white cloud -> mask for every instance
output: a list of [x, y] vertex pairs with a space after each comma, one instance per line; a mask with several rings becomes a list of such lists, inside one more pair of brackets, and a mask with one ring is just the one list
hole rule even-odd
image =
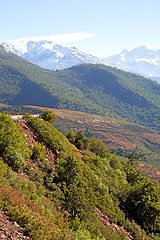
[[[53, 41], [58, 42], [75, 42], [80, 41], [87, 38], [91, 38], [95, 36], [94, 34], [88, 33], [69, 33], [67, 34], [55, 35], [51, 37], [52, 39], [53, 37]], [[48, 41], [50, 39], [50, 37], [48, 37]]]
[[[52, 41], [56, 43], [68, 43], [77, 42], [87, 38], [91, 38], [95, 37], [95, 34], [89, 33], [70, 33], [66, 34], [62, 34], [49, 36], [33, 37], [26, 38], [20, 39], [17, 40], [20, 41], [29, 41], [29, 40], [37, 42], [37, 41], [44, 40]], [[13, 41], [18, 41], [16, 40], [10, 40]]]

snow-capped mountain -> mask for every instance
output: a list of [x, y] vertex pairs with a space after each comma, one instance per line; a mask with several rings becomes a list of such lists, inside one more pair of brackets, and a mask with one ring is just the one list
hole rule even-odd
[[144, 46], [141, 46], [130, 51], [125, 50], [120, 53], [105, 59], [101, 59], [99, 58], [83, 52], [74, 47], [68, 47], [55, 43], [55, 41], [47, 39], [41, 40], [43, 39], [34, 38], [32, 39], [23, 39], [8, 41], [1, 43], [7, 52], [11, 52], [16, 54], [24, 59], [40, 66], [40, 67], [52, 70], [58, 70], [68, 68], [80, 64], [84, 63], [103, 64], [112, 66], [122, 70], [138, 74], [151, 79], [155, 80], [160, 83], [160, 49], [153, 48]]
[[1, 43], [4, 47], [7, 52], [11, 52], [16, 54], [24, 59], [40, 66], [40, 67], [52, 70], [68, 68], [74, 65], [82, 64], [83, 63], [104, 64], [104, 61], [96, 57], [89, 54], [87, 54], [79, 50], [74, 47], [68, 47], [57, 44], [55, 44], [55, 42], [47, 40], [22, 39], [20, 40], [14, 40]]
[[126, 50], [123, 51], [119, 54], [117, 54], [106, 59], [105, 58], [106, 63], [119, 69], [138, 74], [151, 79], [155, 80], [160, 83], [160, 49], [153, 48], [144, 46], [141, 46], [130, 51]]

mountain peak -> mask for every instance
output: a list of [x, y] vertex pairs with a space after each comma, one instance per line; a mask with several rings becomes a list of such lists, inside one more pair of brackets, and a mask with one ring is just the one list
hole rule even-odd
[[126, 49], [122, 51], [121, 54], [127, 54], [128, 52], [128, 50]]
[[160, 82], [160, 69], [160, 49], [152, 46], [146, 45], [142, 45], [134, 49], [130, 50], [125, 49], [119, 54], [117, 54], [106, 59], [99, 59], [98, 57], [85, 53], [81, 51], [75, 47], [68, 47], [58, 43], [59, 42], [55, 42], [55, 38], [51, 37], [42, 38], [40, 37], [36, 37], [34, 38], [27, 38], [7, 41], [2, 43], [1, 44], [7, 52], [10, 52], [16, 54], [24, 59], [40, 66], [40, 67], [52, 70], [60, 70], [65, 68], [69, 68], [76, 65], [87, 63], [96, 64], [100, 64], [109, 65], [129, 72], [138, 74], [148, 78], [153, 78]]
[[151, 79], [155, 80], [160, 83], [160, 49], [154, 47], [142, 45], [142, 46], [136, 48], [129, 51], [127, 50], [122, 51], [120, 54], [117, 54], [106, 59], [106, 62], [112, 66], [116, 67], [122, 70], [138, 74]]
[[100, 64], [104, 64], [106, 63], [102, 60], [96, 57], [89, 54], [87, 54], [81, 51], [74, 47], [67, 47], [57, 43], [51, 39], [32, 38], [32, 39], [26, 38], [28, 39], [10, 40], [12, 41], [3, 42], [2, 44], [7, 52], [11, 52], [16, 54], [20, 56], [26, 60], [36, 64], [40, 66], [41, 67], [52, 70], [68, 68], [73, 66], [76, 65], [85, 63]]

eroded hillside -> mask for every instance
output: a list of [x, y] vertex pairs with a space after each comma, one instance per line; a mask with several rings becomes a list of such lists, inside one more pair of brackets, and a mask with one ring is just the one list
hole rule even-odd
[[[93, 137], [87, 138], [81, 130], [75, 134], [71, 131], [67, 138], [48, 122], [38, 118], [34, 118], [26, 114], [24, 119], [13, 122], [10, 117], [5, 113], [0, 113], [0, 146], [1, 150], [0, 155], [0, 207], [4, 213], [8, 215], [12, 221], [21, 226], [28, 235], [34, 240], [46, 239], [57, 240], [65, 239], [70, 240], [97, 240], [101, 239], [106, 240], [123, 240], [127, 239], [144, 240], [142, 239], [151, 240], [156, 233], [158, 235], [160, 214], [158, 209], [160, 203], [159, 188], [157, 184], [149, 181], [141, 175], [141, 173], [135, 169], [134, 164], [137, 158], [132, 153], [126, 164], [122, 163], [118, 157], [109, 153], [106, 147], [102, 141]], [[147, 201], [148, 197], [153, 199], [152, 203]], [[145, 194], [146, 198], [142, 198]]]
[[32, 238], [28, 236], [26, 236], [24, 229], [17, 224], [17, 223], [12, 221], [3, 211], [0, 211], [0, 239], [3, 240], [9, 239], [20, 240], [31, 240]]

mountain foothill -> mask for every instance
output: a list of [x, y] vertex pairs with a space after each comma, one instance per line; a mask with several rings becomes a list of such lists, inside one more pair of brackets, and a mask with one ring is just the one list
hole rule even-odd
[[72, 68], [56, 71], [47, 70], [22, 59], [14, 54], [13, 54], [2, 51], [0, 53], [0, 78], [1, 86], [0, 93], [1, 103], [12, 105], [36, 105], [38, 106], [79, 111], [118, 118], [124, 118], [129, 121], [159, 130], [160, 128], [159, 116], [160, 110], [160, 85], [153, 81], [137, 75], [122, 71], [112, 67], [98, 64], [83, 64], [71, 67]]

